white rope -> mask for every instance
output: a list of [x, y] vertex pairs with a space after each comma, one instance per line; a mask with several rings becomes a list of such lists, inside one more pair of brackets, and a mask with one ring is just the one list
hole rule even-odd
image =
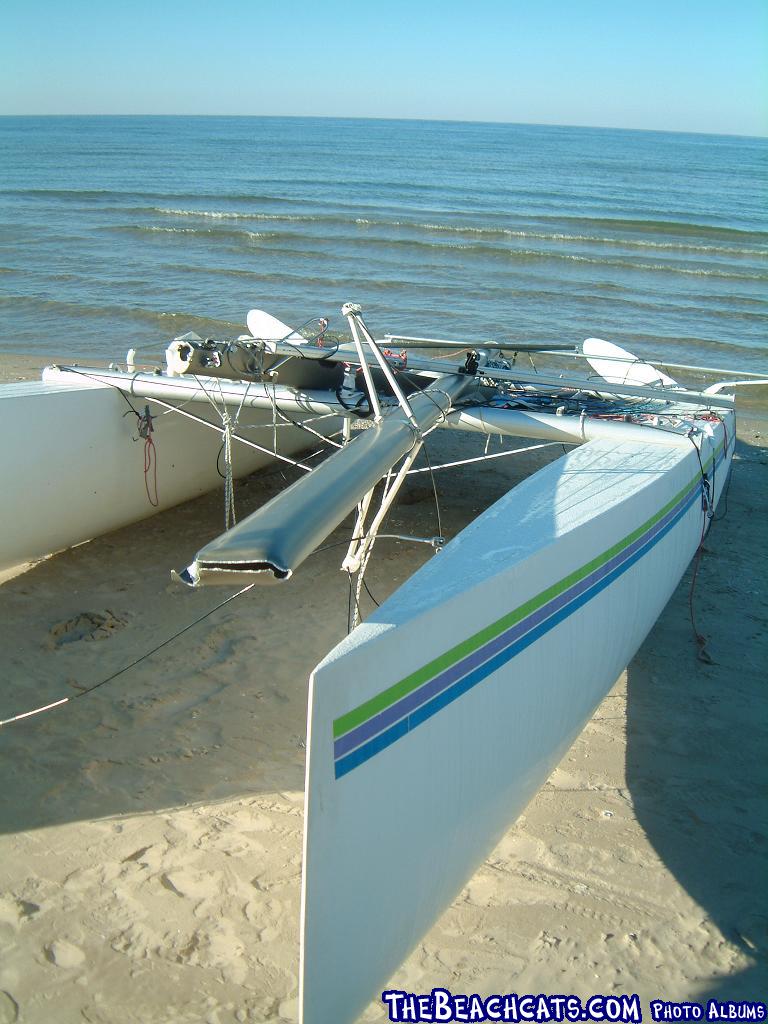
[[[421, 440], [417, 440], [411, 450], [404, 458], [400, 468], [395, 476], [393, 468], [388, 472], [378, 511], [372, 520], [365, 536], [356, 542], [354, 550], [351, 543], [342, 567], [347, 573], [357, 572], [354, 606], [352, 610], [352, 628], [356, 627], [359, 621], [359, 601], [364, 583], [365, 572], [377, 537], [378, 531], [422, 446]], [[359, 507], [358, 524], [363, 524], [373, 492], [371, 489]]]
[[357, 516], [352, 538], [349, 544], [346, 556], [342, 564], [342, 569], [350, 573], [355, 570], [355, 564], [356, 554], [360, 544], [364, 543], [365, 539], [364, 528], [366, 518], [374, 493], [375, 487], [366, 493], [361, 501], [357, 504]]
[[225, 514], [225, 531], [236, 524], [236, 517], [234, 491], [233, 456], [232, 447], [233, 425], [228, 412], [224, 412], [223, 420], [224, 454], [225, 464], [225, 492], [224, 496]]
[[376, 535], [372, 535], [366, 552], [365, 553], [358, 572], [352, 616], [352, 629], [356, 628], [360, 620], [360, 602], [366, 569], [376, 540]]
[[251, 385], [249, 381], [248, 383], [234, 417], [230, 416], [228, 407], [226, 403], [220, 378], [217, 378], [219, 393], [222, 404], [221, 416], [224, 452], [225, 470], [224, 501], [224, 513], [225, 531], [236, 524], [235, 495], [232, 440]]
[[[357, 565], [357, 577], [352, 615], [351, 629], [356, 628], [360, 620], [360, 603], [365, 573], [372, 549], [376, 539], [376, 524], [379, 520], [375, 519], [374, 523], [367, 534], [363, 534], [364, 525], [374, 493], [376, 488], [372, 488], [358, 505], [358, 514], [352, 540], [342, 567], [351, 574]], [[379, 514], [384, 506], [393, 481], [393, 471], [391, 467], [384, 481]], [[363, 556], [359, 557], [362, 550]]]

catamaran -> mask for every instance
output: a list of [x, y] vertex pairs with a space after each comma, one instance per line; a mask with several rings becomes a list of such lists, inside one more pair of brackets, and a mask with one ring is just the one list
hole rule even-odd
[[[324, 318], [297, 331], [258, 309], [247, 315], [248, 334], [220, 341], [187, 334], [170, 343], [163, 367], [147, 370], [129, 353], [126, 367], [49, 366], [40, 381], [0, 387], [0, 425], [25, 424], [19, 442], [5, 453], [6, 481], [21, 481], [32, 465], [52, 501], [30, 504], [22, 486], [6, 486], [0, 499], [0, 568], [41, 557], [202, 493], [224, 478], [226, 529], [191, 556], [175, 575], [188, 586], [286, 585], [305, 560], [352, 513], [355, 520], [342, 565], [353, 587], [351, 630], [315, 669], [309, 683], [299, 1014], [304, 1024], [352, 1023], [460, 889], [547, 778], [647, 635], [703, 541], [729, 474], [736, 438], [733, 387], [756, 382], [754, 374], [699, 390], [684, 387], [664, 371], [611, 343], [591, 337], [580, 346], [475, 343], [398, 335], [375, 339], [356, 304], [342, 307], [353, 342], [329, 341]], [[365, 572], [388, 513], [431, 432], [439, 428], [563, 445], [565, 453], [511, 490], [452, 539], [424, 538], [436, 554], [364, 621], [359, 611]], [[277, 458], [304, 474], [241, 522], [234, 522], [234, 478]], [[517, 357], [527, 352], [550, 366], [521, 366]], [[331, 453], [304, 455], [309, 444]]]

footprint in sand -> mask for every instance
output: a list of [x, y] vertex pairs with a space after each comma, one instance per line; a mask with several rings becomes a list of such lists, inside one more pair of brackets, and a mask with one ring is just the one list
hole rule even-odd
[[117, 631], [125, 627], [128, 621], [126, 617], [119, 615], [108, 609], [101, 612], [81, 612], [72, 618], [56, 624], [49, 629], [48, 640], [49, 645], [58, 648], [68, 644], [80, 641], [87, 641], [107, 639]]

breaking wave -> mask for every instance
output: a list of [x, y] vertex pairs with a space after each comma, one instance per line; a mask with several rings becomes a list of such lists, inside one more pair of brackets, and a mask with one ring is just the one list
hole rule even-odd
[[243, 230], [211, 228], [177, 227], [154, 225], [109, 225], [105, 230], [139, 236], [157, 234], [204, 236], [215, 238], [228, 238], [238, 240], [255, 240], [281, 237], [278, 232], [263, 232]]

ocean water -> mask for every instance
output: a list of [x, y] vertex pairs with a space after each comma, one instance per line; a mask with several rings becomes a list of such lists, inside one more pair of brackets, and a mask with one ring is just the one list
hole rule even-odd
[[562, 127], [438, 122], [217, 117], [0, 118], [0, 351], [116, 359], [132, 346], [159, 349], [181, 332], [240, 333], [247, 309], [260, 306], [294, 325], [325, 314], [338, 331], [346, 326], [338, 313], [344, 301], [359, 301], [375, 333], [429, 334], [461, 340], [578, 342], [591, 334], [607, 338], [645, 355], [759, 371], [768, 365], [768, 139]]

